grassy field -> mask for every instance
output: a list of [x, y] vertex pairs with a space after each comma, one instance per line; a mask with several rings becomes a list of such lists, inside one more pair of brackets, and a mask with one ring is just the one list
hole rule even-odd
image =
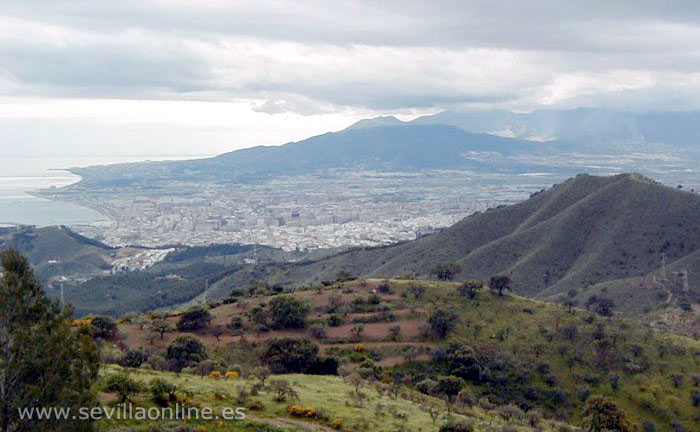
[[[224, 407], [246, 406], [247, 420], [232, 420], [227, 422], [205, 421], [195, 421], [186, 423], [199, 430], [246, 431], [295, 431], [299, 430], [314, 431], [340, 430], [361, 431], [435, 431], [449, 418], [473, 421], [476, 431], [497, 431], [508, 425], [518, 430], [530, 430], [529, 426], [515, 422], [507, 422], [477, 407], [466, 410], [461, 414], [454, 413], [448, 414], [446, 405], [442, 400], [403, 389], [397, 397], [378, 391], [374, 385], [367, 385], [360, 388], [361, 399], [348, 403], [348, 395], [355, 392], [354, 387], [336, 376], [317, 376], [297, 374], [279, 375], [270, 378], [289, 381], [299, 397], [282, 402], [275, 401], [275, 395], [269, 384], [255, 396], [251, 396], [247, 402], [237, 401], [236, 396], [241, 389], [247, 389], [257, 382], [254, 378], [218, 379], [193, 375], [139, 370], [128, 370], [115, 366], [106, 366], [102, 372], [103, 376], [125, 372], [145, 386], [154, 378], [164, 379], [181, 390], [192, 394], [192, 404], [211, 407], [217, 416]], [[306, 419], [294, 417], [287, 412], [290, 405], [298, 405], [322, 413], [323, 418]], [[103, 421], [101, 426], [108, 430], [113, 428], [129, 426], [136, 427], [150, 425], [152, 422], [138, 421], [127, 422]], [[150, 394], [142, 392], [133, 401], [137, 406], [150, 407], [156, 406], [150, 401]], [[544, 430], [556, 430], [556, 423], [544, 423]], [[438, 412], [435, 420], [431, 417], [430, 408]], [[111, 395], [103, 395], [103, 400], [108, 401]]]

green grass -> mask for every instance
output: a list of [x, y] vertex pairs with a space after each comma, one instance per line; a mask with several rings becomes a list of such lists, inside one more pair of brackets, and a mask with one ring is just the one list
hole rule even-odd
[[[361, 407], [348, 404], [349, 394], [354, 391], [354, 387], [344, 382], [340, 377], [290, 374], [272, 376], [265, 387], [257, 396], [251, 396], [249, 402], [255, 400], [263, 401], [264, 409], [258, 411], [248, 410], [249, 420], [225, 422], [222, 428], [216, 428], [214, 422], [193, 422], [192, 426], [201, 426], [208, 430], [238, 431], [259, 430], [303, 430], [304, 425], [311, 430], [329, 430], [334, 419], [342, 419], [342, 431], [436, 431], [445, 421], [447, 414], [445, 403], [439, 399], [419, 394], [404, 388], [398, 397], [378, 392], [374, 386], [368, 385], [359, 388], [364, 397]], [[102, 376], [127, 371], [131, 377], [145, 385], [155, 378], [161, 378], [193, 394], [192, 402], [212, 407], [215, 413], [220, 413], [222, 408], [239, 406], [235, 397], [239, 389], [250, 387], [257, 380], [240, 378], [234, 379], [217, 379], [192, 375], [128, 369], [110, 365], [103, 368]], [[469, 419], [474, 422], [476, 431], [498, 430], [507, 424], [497, 417], [479, 408], [472, 408], [461, 414], [451, 413], [453, 419]], [[298, 399], [276, 402], [269, 385], [270, 380], [283, 379], [291, 383], [298, 394]], [[327, 420], [308, 420], [292, 417], [287, 412], [287, 407], [292, 404], [313, 408], [326, 414]], [[100, 425], [106, 429], [125, 426], [144, 427], [148, 422], [104, 422]], [[150, 394], [142, 393], [136, 399], [136, 405], [154, 406], [149, 400]], [[439, 411], [439, 417], [434, 423], [425, 407], [432, 406]], [[213, 397], [218, 392], [223, 392], [229, 396], [225, 401]], [[525, 424], [514, 423], [515, 429], [530, 430]], [[407, 399], [407, 395], [421, 399], [420, 403]], [[545, 429], [554, 430], [554, 424], [545, 424]], [[271, 429], [256, 429], [264, 426]]]

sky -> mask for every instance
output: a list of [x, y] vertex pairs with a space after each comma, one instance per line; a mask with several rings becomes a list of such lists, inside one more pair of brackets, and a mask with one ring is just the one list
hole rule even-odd
[[80, 155], [208, 155], [256, 145], [276, 145], [343, 128], [362, 118], [391, 114], [405, 120], [447, 109], [477, 110], [502, 109], [521, 110], [597, 107], [636, 111], [665, 110], [700, 110], [700, 1], [587, 0], [381, 1], [347, 0], [291, 1], [179, 0], [1, 0], [0, 5], [0, 156], [37, 155], [44, 157]]

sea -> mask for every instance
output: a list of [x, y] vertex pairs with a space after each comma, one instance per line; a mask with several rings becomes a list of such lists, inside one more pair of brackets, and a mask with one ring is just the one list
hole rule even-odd
[[32, 191], [63, 187], [79, 181], [80, 177], [69, 172], [68, 168], [151, 160], [172, 160], [202, 157], [198, 155], [142, 155], [98, 156], [67, 156], [53, 157], [39, 156], [35, 157], [4, 155], [0, 155], [0, 226], [23, 225], [47, 226], [56, 225], [77, 226], [108, 222], [109, 218], [92, 209], [74, 204], [49, 200], [32, 195]]

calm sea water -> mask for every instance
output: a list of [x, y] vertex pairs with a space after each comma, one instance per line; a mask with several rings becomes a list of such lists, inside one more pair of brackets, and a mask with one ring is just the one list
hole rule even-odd
[[158, 160], [193, 158], [197, 156], [169, 155], [152, 156], [142, 155], [107, 157], [23, 157], [0, 155], [0, 225], [13, 224], [24, 224], [44, 226], [61, 224], [71, 226], [87, 224], [108, 220], [108, 218], [94, 210], [74, 204], [58, 202], [32, 196], [29, 192], [41, 189], [66, 186], [79, 181], [81, 178], [65, 170], [71, 167], [142, 161], [147, 159]]

